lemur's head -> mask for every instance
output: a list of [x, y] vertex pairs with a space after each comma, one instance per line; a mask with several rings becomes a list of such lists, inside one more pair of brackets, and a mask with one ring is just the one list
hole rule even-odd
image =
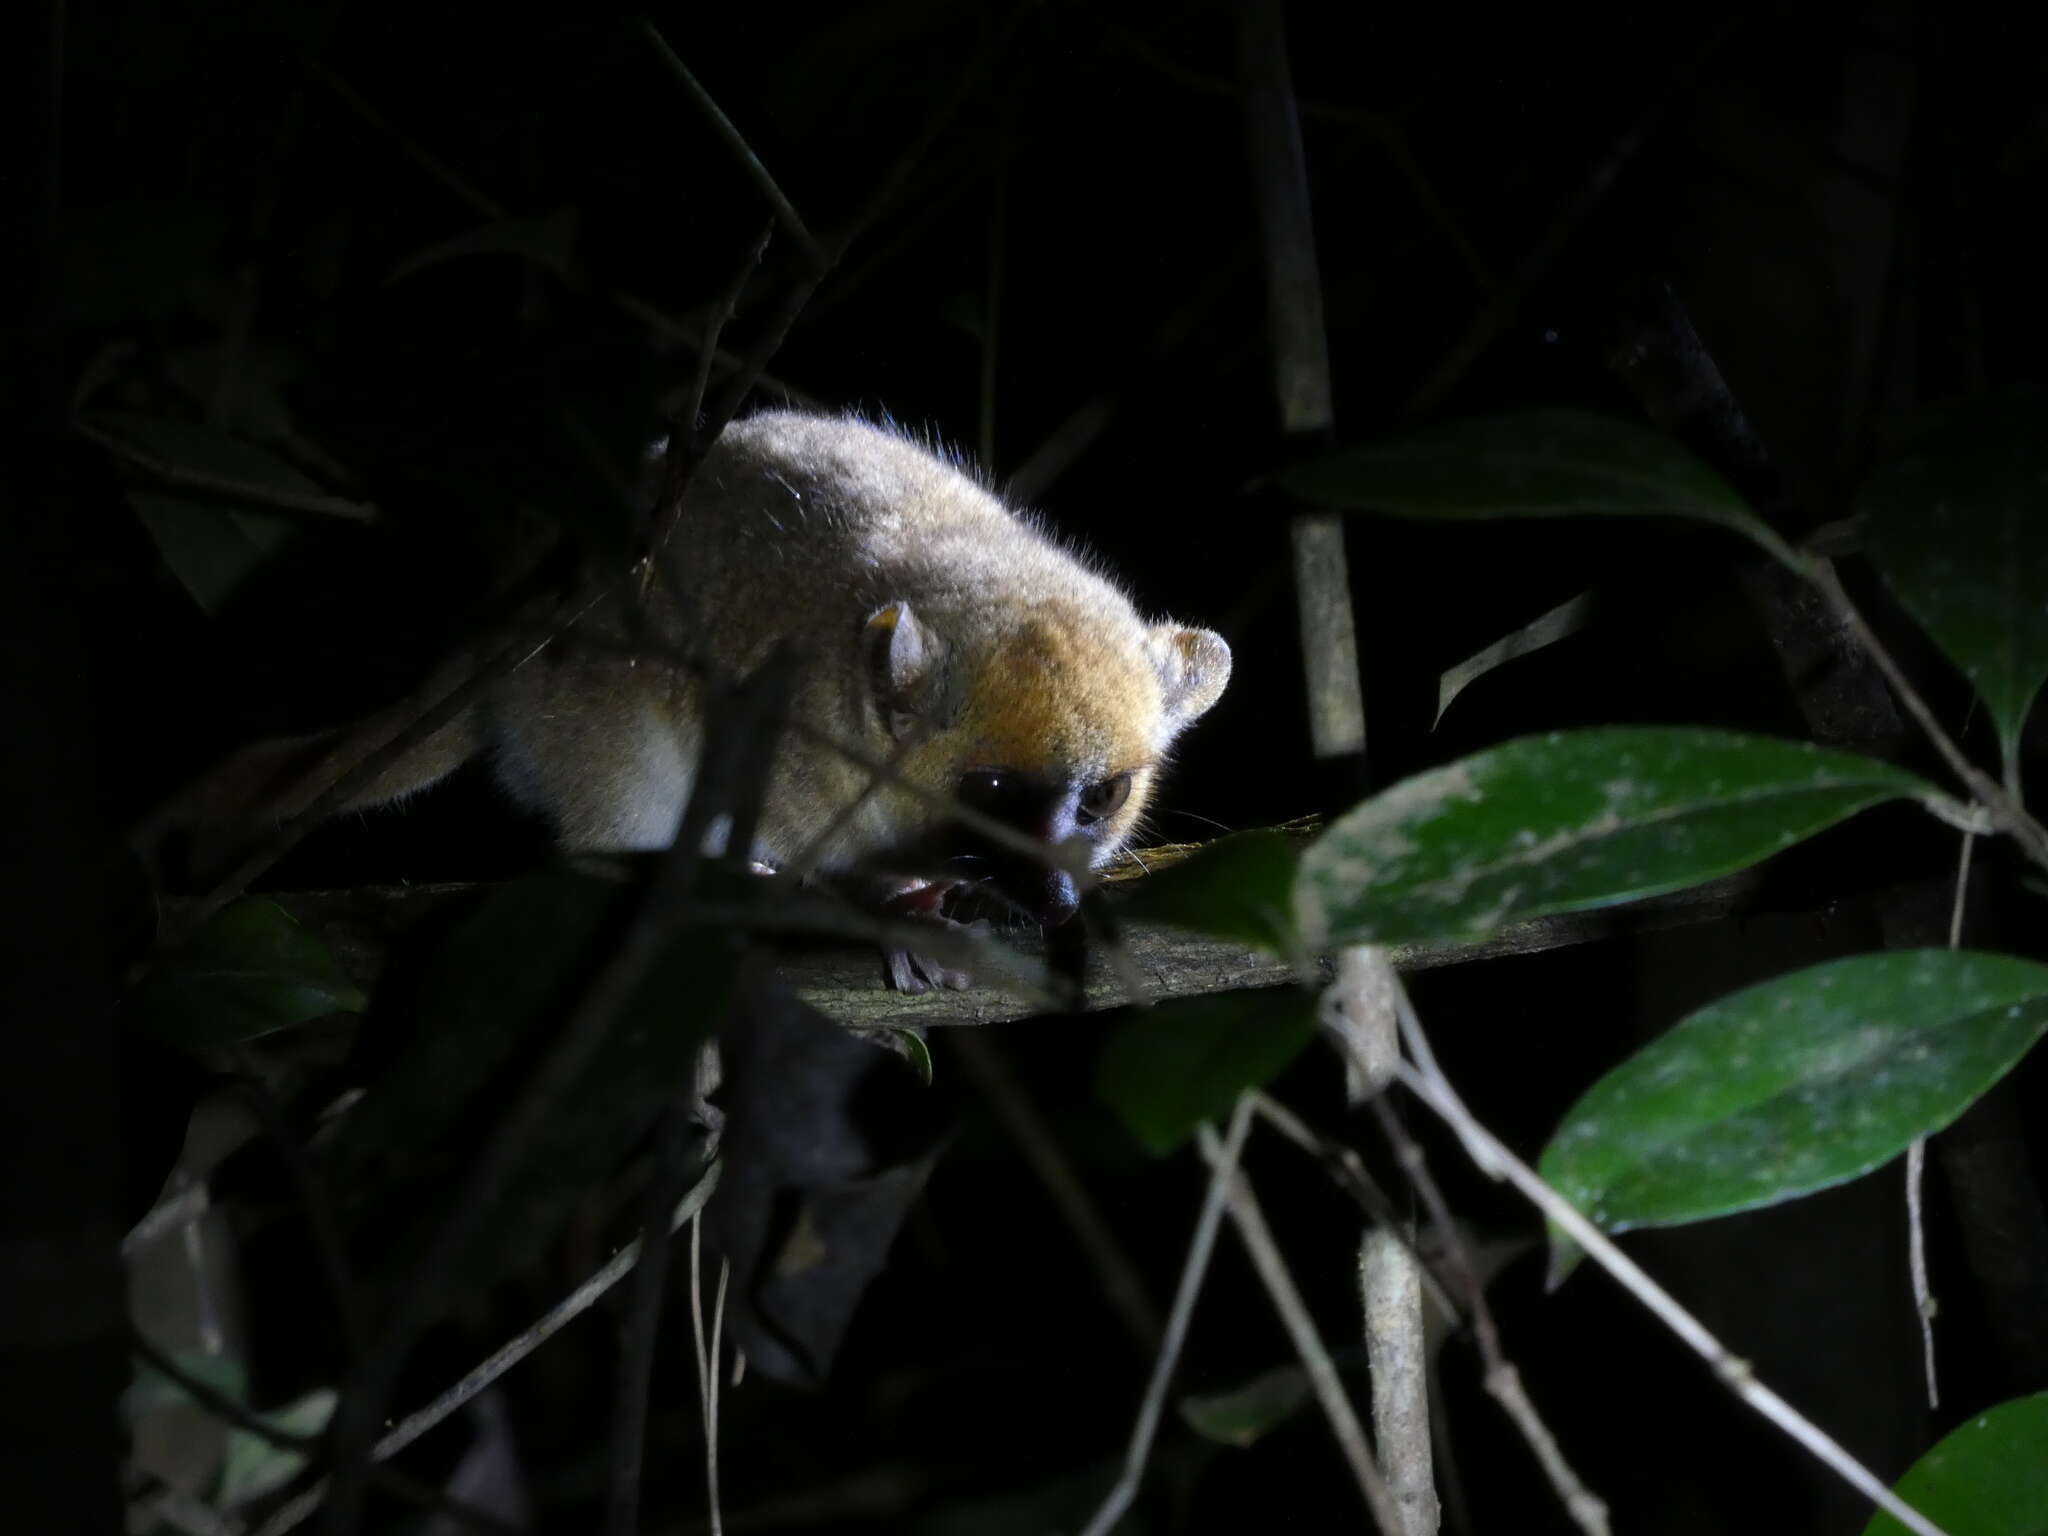
[[958, 871], [963, 881], [983, 881], [1043, 925], [1057, 925], [1073, 915], [1078, 899], [1071, 867], [1101, 868], [1137, 830], [1176, 737], [1215, 703], [1230, 678], [1231, 652], [1219, 634], [1169, 623], [1144, 624], [1128, 606], [1111, 615], [1054, 601], [973, 606], [968, 617], [896, 601], [869, 616], [861, 637], [876, 734], [902, 756], [903, 775], [1025, 835], [1061, 856], [1033, 859], [929, 808], [907, 846]]

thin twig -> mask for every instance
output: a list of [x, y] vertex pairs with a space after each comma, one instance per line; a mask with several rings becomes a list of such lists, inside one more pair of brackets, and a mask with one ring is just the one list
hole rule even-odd
[[[325, 779], [325, 786], [298, 811], [278, 825], [225, 876], [166, 922], [158, 948], [168, 948], [195, 932], [342, 805], [413, 749], [470, 709], [490, 686], [538, 653], [549, 641], [535, 645], [523, 634], [472, 665], [466, 658], [451, 662], [450, 669], [434, 675], [391, 713], [410, 722], [343, 772], [340, 765], [347, 759], [334, 756], [311, 771], [302, 782], [309, 785]], [[556, 635], [578, 616], [573, 611], [550, 628]]]
[[1976, 766], [1951, 737], [1844, 590], [1830, 562], [1812, 559], [1804, 563], [1805, 574], [1829, 601], [1878, 666], [1898, 698], [1953, 771], [1990, 815], [1994, 826], [2010, 835], [2032, 861], [2048, 869], [2048, 829], [2028, 814], [2000, 784]]
[[350, 1377], [336, 1410], [333, 1433], [336, 1465], [330, 1488], [337, 1532], [353, 1533], [362, 1474], [370, 1460], [383, 1407], [410, 1346], [441, 1306], [448, 1281], [547, 1115], [610, 1035], [613, 1023], [671, 942], [697, 882], [703, 841], [716, 816], [730, 812], [736, 824], [742, 820], [744, 803], [764, 793], [768, 761], [785, 715], [792, 682], [790, 657], [778, 652], [732, 697], [729, 719], [712, 718], [702, 765], [676, 834], [630, 920], [535, 1066], [526, 1074], [443, 1208], [430, 1238], [391, 1302], [378, 1347]]
[[639, 22], [640, 31], [709, 120], [772, 207], [778, 219], [816, 267], [829, 265], [827, 254], [753, 148], [652, 23], [643, 18]]
[[[319, 1438], [286, 1431], [205, 1380], [189, 1372], [142, 1334], [131, 1327], [130, 1349], [219, 1420], [256, 1437], [279, 1450], [308, 1459], [319, 1451]], [[492, 1531], [509, 1531], [513, 1527], [482, 1510], [387, 1467], [378, 1467], [371, 1473], [378, 1482], [418, 1505], [442, 1510], [466, 1525]]]
[[1123, 1466], [1115, 1483], [1082, 1531], [1080, 1536], [1108, 1536], [1135, 1500], [1163, 1410], [1166, 1392], [1179, 1358], [1213, 1250], [1227, 1198], [1230, 1173], [1234, 1171], [1251, 1121], [1251, 1097], [1240, 1095], [1212, 1164], [1211, 1178], [1195, 1225], [1168, 1320], [1163, 1341], [1142, 1399]]
[[324, 1181], [302, 1138], [286, 1119], [284, 1109], [245, 1048], [237, 1047], [232, 1054], [242, 1075], [240, 1088], [255, 1110], [267, 1136], [287, 1170], [312, 1233], [315, 1249], [340, 1323], [345, 1362], [353, 1367], [366, 1352], [368, 1335], [358, 1293], [346, 1256], [339, 1222]]
[[1224, 1181], [1228, 1210], [1301, 1360], [1315, 1394], [1382, 1536], [1403, 1536], [1401, 1514], [1375, 1462], [1362, 1427], [1267, 1224], [1252, 1189], [1233, 1159], [1226, 1164], [1213, 1129], [1205, 1123], [1197, 1128], [1197, 1146], [1214, 1171]]
[[1507, 1356], [1485, 1293], [1485, 1283], [1464, 1232], [1427, 1165], [1421, 1148], [1383, 1095], [1372, 1102], [1373, 1111], [1411, 1186], [1418, 1193], [1443, 1246], [1445, 1262], [1466, 1313], [1471, 1317], [1484, 1369], [1484, 1384], [1525, 1440], [1569, 1515], [1587, 1536], [1609, 1536], [1609, 1512], [1605, 1503], [1582, 1483], [1530, 1399], [1517, 1368]]
[[1123, 1250], [1060, 1143], [993, 1044], [978, 1031], [963, 1031], [955, 1039], [956, 1054], [1043, 1186], [1096, 1271], [1102, 1293], [1146, 1356], [1157, 1354], [1163, 1329], [1137, 1268]]
[[[593, 1275], [518, 1336], [506, 1343], [423, 1407], [404, 1418], [378, 1441], [373, 1455], [380, 1460], [391, 1458], [446, 1420], [576, 1318], [587, 1311], [633, 1269], [639, 1259], [640, 1243], [636, 1236]], [[324, 1500], [327, 1486], [323, 1482], [281, 1507], [260, 1529], [256, 1536], [284, 1536], [313, 1514]], [[671, 1231], [696, 1217], [717, 1187], [722, 1165], [713, 1159], [692, 1191], [679, 1203], [671, 1219]]]
[[656, 1132], [656, 1166], [650, 1175], [640, 1235], [640, 1260], [635, 1266], [621, 1329], [621, 1347], [611, 1434], [611, 1475], [608, 1524], [609, 1536], [637, 1536], [649, 1395], [669, 1265], [672, 1211], [701, 1167], [693, 1152], [686, 1105], [676, 1102], [665, 1112]]
[[[407, 1416], [377, 1443], [377, 1456], [388, 1459], [443, 1421], [520, 1362], [574, 1318], [588, 1310], [638, 1264], [641, 1251], [640, 1238], [633, 1239], [579, 1287], [526, 1330], [483, 1361], [427, 1405]], [[718, 1186], [721, 1164], [713, 1157], [691, 1190], [677, 1204], [668, 1221], [671, 1233], [697, 1217]]]
[[1464, 332], [1411, 394], [1398, 415], [1408, 423], [1427, 415], [1449, 395], [1473, 365], [1513, 322], [1528, 294], [1549, 275], [1557, 260], [1663, 120], [1684, 97], [1684, 88], [1733, 33], [1735, 23], [1718, 24], [1668, 79], [1661, 81], [1639, 112], [1605, 150], [1569, 200], [1561, 207], [1503, 285], [1494, 287], [1491, 299], [1476, 312]]
[[73, 431], [168, 486], [214, 494], [263, 509], [362, 523], [375, 522], [380, 515], [376, 506], [318, 492], [299, 491], [179, 464], [113, 434], [81, 418], [73, 418]]
[[[1926, 1138], [1920, 1136], [1909, 1145], [1905, 1169], [1909, 1248], [1909, 1278], [1921, 1337], [1929, 1410], [1939, 1407], [1937, 1356], [1933, 1324], [1938, 1308], [1932, 1292], [1926, 1252], [1924, 1197]], [[1948, 948], [1953, 951], [1960, 947], [1966, 904], [1966, 896], [1975, 835], [1966, 829], [1962, 834], [1948, 933]]]
[[1492, 1177], [1506, 1179], [1710, 1366], [1731, 1391], [1844, 1480], [1918, 1536], [1948, 1536], [1944, 1530], [1900, 1499], [1842, 1446], [1756, 1377], [1749, 1363], [1735, 1356], [1699, 1321], [1566, 1199], [1487, 1130], [1463, 1103], [1439, 1068], [1404, 990], [1400, 1001], [1404, 1039], [1416, 1064], [1402, 1063], [1399, 1078], [1454, 1131], [1477, 1167]]
[[731, 281], [706, 317], [704, 337], [699, 352], [699, 361], [686, 410], [680, 414], [671, 429], [694, 433], [705, 405], [720, 340], [724, 328], [735, 316], [741, 294], [762, 262], [772, 236], [774, 225], [765, 225], [736, 271]]
[[1422, 1285], [1441, 1316], [1455, 1323], [1463, 1316], [1463, 1309], [1439, 1279], [1431, 1262], [1407, 1236], [1406, 1224], [1353, 1149], [1313, 1129], [1285, 1106], [1259, 1090], [1251, 1091], [1257, 1115], [1299, 1147], [1319, 1160], [1339, 1188], [1352, 1197], [1372, 1222], [1400, 1239], [1418, 1264]]
[[175, 1359], [131, 1324], [128, 1341], [131, 1352], [165, 1377], [215, 1418], [249, 1433], [275, 1447], [304, 1455], [317, 1451], [319, 1439], [281, 1429], [213, 1384], [183, 1368]]
[[1928, 1271], [1925, 1240], [1923, 1193], [1927, 1139], [1916, 1137], [1909, 1145], [1905, 1170], [1909, 1231], [1909, 1272], [1916, 1314], [1922, 1338], [1924, 1369], [1929, 1411], [1939, 1408], [1937, 1362], [1933, 1324], [1936, 1308]]
[[[511, 211], [418, 143], [326, 66], [309, 60], [306, 67], [368, 126], [468, 208], [490, 222], [500, 223], [511, 219]], [[684, 346], [695, 346], [698, 332], [639, 295], [598, 282], [600, 296], [662, 338]], [[804, 401], [807, 397], [787, 384], [764, 374], [761, 380], [793, 400]], [[738, 366], [738, 359], [730, 353], [719, 353], [716, 362], [729, 368]]]
[[[710, 1514], [710, 1536], [722, 1536], [722, 1505], [719, 1483], [719, 1436], [722, 1375], [714, 1369], [707, 1386], [706, 1423], [706, 1451], [707, 1497]], [[710, 1328], [709, 1351], [711, 1359], [716, 1362], [722, 1358], [722, 1333], [730, 1273], [729, 1260], [721, 1254], [718, 1283], [714, 1296]], [[744, 1355], [736, 1356], [733, 1383], [737, 1386], [744, 1367]]]

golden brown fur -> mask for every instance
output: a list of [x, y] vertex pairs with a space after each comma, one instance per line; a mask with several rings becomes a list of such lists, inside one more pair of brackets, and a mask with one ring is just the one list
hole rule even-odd
[[[656, 584], [653, 629], [672, 638], [697, 633], [722, 670], [747, 673], [781, 643], [793, 643], [807, 662], [794, 711], [806, 723], [877, 758], [902, 749], [905, 777], [949, 796], [972, 774], [979, 786], [1023, 784], [1033, 790], [1026, 830], [1049, 839], [1085, 835], [1092, 864], [1105, 862], [1136, 828], [1175, 736], [1214, 702], [1230, 675], [1229, 649], [1211, 632], [1143, 622], [1123, 593], [952, 464], [895, 433], [855, 419], [770, 411], [727, 428], [692, 481], [667, 554], [684, 598], [680, 614]], [[565, 846], [592, 850], [664, 847], [674, 836], [700, 741], [699, 687], [684, 669], [615, 654], [628, 628], [621, 615], [595, 614], [585, 627], [613, 642], [613, 654], [569, 641], [514, 670], [476, 713], [404, 759], [356, 804], [386, 801], [435, 781], [475, 748], [489, 751], [497, 779], [519, 800], [549, 816]], [[790, 735], [771, 780], [754, 857], [780, 864], [803, 852], [868, 787], [865, 771], [811, 738]], [[943, 817], [898, 789], [873, 793], [826, 848], [819, 867], [842, 870], [931, 840]], [[1121, 775], [1129, 775], [1127, 796], [1097, 817], [1086, 808], [1109, 806]]]

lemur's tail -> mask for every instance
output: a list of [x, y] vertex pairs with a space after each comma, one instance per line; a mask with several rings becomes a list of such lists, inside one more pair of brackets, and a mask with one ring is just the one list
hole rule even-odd
[[[259, 741], [239, 750], [195, 780], [154, 813], [140, 832], [140, 842], [149, 846], [171, 828], [278, 822], [299, 814], [449, 695], [474, 670], [471, 658], [457, 657], [444, 664], [409, 698], [358, 723], [308, 735]], [[408, 748], [332, 808], [336, 813], [389, 803], [430, 787], [474, 756], [482, 744], [479, 709], [473, 704]]]

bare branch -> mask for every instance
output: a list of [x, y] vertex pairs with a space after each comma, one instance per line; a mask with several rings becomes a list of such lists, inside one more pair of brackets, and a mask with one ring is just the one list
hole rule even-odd
[[775, 212], [777, 218], [816, 267], [830, 265], [830, 258], [749, 143], [652, 23], [642, 18], [639, 23], [640, 31], [728, 145]]
[[1197, 1145], [1217, 1176], [1224, 1181], [1229, 1212], [1303, 1364], [1315, 1394], [1382, 1536], [1404, 1536], [1401, 1513], [1375, 1462], [1360, 1423], [1246, 1179], [1233, 1158], [1225, 1162], [1213, 1129], [1206, 1124], [1197, 1127]]
[[1994, 825], [2011, 836], [2030, 860], [2048, 869], [2048, 832], [2002, 785], [1976, 766], [1955, 742], [1846, 593], [1830, 562], [1816, 559], [1805, 562], [1805, 571], [1876, 663], [1900, 701], [1976, 801], [1987, 809]]
[[1211, 1256], [1231, 1181], [1250, 1124], [1252, 1104], [1248, 1094], [1239, 1098], [1223, 1138], [1211, 1157], [1212, 1175], [1196, 1223], [1168, 1319], [1164, 1339], [1143, 1395], [1122, 1471], [1102, 1503], [1082, 1531], [1080, 1536], [1108, 1536], [1129, 1508], [1136, 1495], [1163, 1410], [1166, 1392], [1180, 1355]]
[[169, 486], [212, 494], [267, 510], [361, 523], [375, 522], [379, 515], [376, 506], [316, 492], [302, 492], [283, 486], [260, 483], [173, 462], [145, 448], [117, 436], [81, 418], [72, 419], [73, 430], [125, 462]]
[[640, 1260], [635, 1266], [623, 1324], [612, 1430], [608, 1530], [611, 1536], [638, 1536], [640, 1488], [646, 1438], [648, 1402], [671, 1249], [671, 1211], [701, 1174], [702, 1163], [691, 1142], [687, 1104], [676, 1102], [664, 1114], [655, 1134], [655, 1166], [649, 1177], [640, 1236]]
[[[518, 1336], [507, 1342], [425, 1406], [404, 1418], [378, 1441], [373, 1455], [380, 1460], [391, 1458], [453, 1415], [577, 1317], [585, 1313], [636, 1266], [641, 1250], [637, 1236], [592, 1276]], [[318, 1510], [326, 1495], [324, 1481], [281, 1507], [259, 1530], [256, 1536], [285, 1536]], [[670, 1220], [671, 1232], [695, 1218], [717, 1188], [722, 1165], [713, 1159], [691, 1191], [678, 1204]]]
[[1477, 1167], [1492, 1177], [1506, 1179], [1709, 1365], [1730, 1390], [1849, 1484], [1918, 1536], [1948, 1536], [1940, 1527], [1903, 1501], [1847, 1450], [1756, 1377], [1748, 1362], [1735, 1356], [1700, 1322], [1570, 1203], [1475, 1119], [1438, 1067], [1404, 990], [1401, 1003], [1403, 1034], [1416, 1065], [1402, 1064], [1399, 1078], [1454, 1131]]
[[[1507, 1356], [1485, 1293], [1485, 1280], [1460, 1224], [1428, 1169], [1422, 1149], [1406, 1129], [1394, 1108], [1383, 1096], [1372, 1101], [1374, 1113], [1412, 1187], [1421, 1196], [1432, 1227], [1442, 1245], [1446, 1269], [1458, 1291], [1462, 1310], [1471, 1318], [1482, 1359], [1485, 1385], [1526, 1441], [1565, 1508], [1586, 1536], [1609, 1536], [1609, 1513], [1605, 1503], [1581, 1482], [1528, 1395], [1517, 1368]], [[1404, 991], [1396, 1008], [1406, 1004]]]
[[1103, 1294], [1140, 1348], [1149, 1356], [1159, 1350], [1163, 1329], [1135, 1263], [1126, 1255], [1055, 1134], [1011, 1072], [993, 1041], [970, 1029], [954, 1037], [957, 1056], [1032, 1169], [1093, 1266]]

